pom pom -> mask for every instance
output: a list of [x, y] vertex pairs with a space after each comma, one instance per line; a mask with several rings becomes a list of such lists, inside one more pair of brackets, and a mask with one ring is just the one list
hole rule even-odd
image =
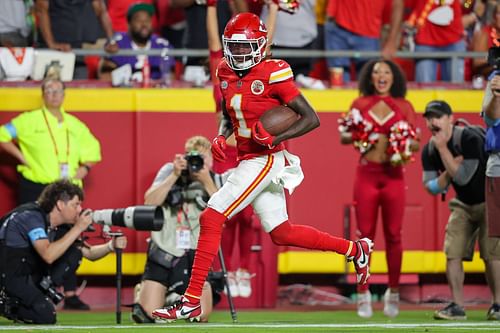
[[379, 137], [378, 133], [373, 132], [373, 124], [363, 118], [359, 110], [357, 109], [352, 109], [351, 112], [346, 115], [343, 115], [338, 121], [339, 124], [338, 129], [340, 133], [351, 133], [354, 147], [358, 150], [363, 154], [370, 150], [377, 141]]
[[387, 149], [387, 153], [390, 157], [390, 162], [396, 166], [405, 164], [411, 161], [414, 161], [413, 154], [410, 148], [412, 140], [416, 140], [417, 138], [416, 132], [415, 128], [405, 121], [399, 121], [392, 126], [390, 130], [389, 139], [389, 144]]

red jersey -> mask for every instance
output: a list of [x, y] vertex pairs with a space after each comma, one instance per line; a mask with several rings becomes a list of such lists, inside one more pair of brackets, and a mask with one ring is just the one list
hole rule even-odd
[[329, 0], [327, 7], [327, 16], [333, 18], [338, 25], [351, 32], [361, 36], [373, 38], [379, 38], [381, 33], [383, 13], [387, 3], [392, 0], [361, 0], [351, 1], [347, 4], [345, 0]]
[[288, 63], [282, 60], [274, 59], [265, 60], [249, 70], [247, 74], [240, 78], [228, 65], [224, 58], [217, 67], [217, 75], [220, 81], [220, 86], [226, 109], [231, 119], [237, 143], [238, 153], [238, 159], [248, 159], [257, 156], [270, 154], [285, 149], [282, 143], [271, 149], [257, 143], [251, 138], [251, 128], [260, 118], [263, 113], [279, 105], [286, 104], [301, 94], [294, 82], [292, 71]]
[[444, 46], [458, 42], [464, 37], [464, 29], [462, 23], [462, 15], [461, 2], [458, 0], [452, 0], [452, 3], [441, 5], [441, 1], [423, 0], [418, 0], [415, 5], [415, 9], [412, 15], [415, 19], [415, 23], [417, 28], [417, 32], [415, 39], [417, 44], [432, 46]]
[[[397, 122], [403, 120], [407, 121], [411, 125], [415, 126], [415, 112], [413, 106], [406, 99], [402, 98], [383, 97], [376, 95], [372, 95], [374, 96], [359, 97], [352, 103], [351, 107], [359, 110], [363, 118], [373, 124], [373, 131], [379, 133], [389, 136], [391, 127]], [[390, 107], [391, 111], [384, 119], [380, 119], [371, 112], [372, 107], [381, 100], [385, 102]]]

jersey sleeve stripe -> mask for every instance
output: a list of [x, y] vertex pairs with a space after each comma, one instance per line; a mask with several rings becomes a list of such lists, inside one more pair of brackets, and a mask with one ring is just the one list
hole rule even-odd
[[293, 73], [290, 67], [287, 68], [283, 69], [272, 73], [270, 74], [269, 83], [270, 84], [278, 82], [284, 81], [290, 78], [293, 78]]

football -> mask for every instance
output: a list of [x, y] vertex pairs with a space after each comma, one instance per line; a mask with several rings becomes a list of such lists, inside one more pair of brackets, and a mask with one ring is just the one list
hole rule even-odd
[[282, 133], [292, 126], [300, 117], [294, 110], [284, 105], [280, 105], [267, 111], [259, 118], [265, 130], [270, 134], [274, 136], [278, 135]]

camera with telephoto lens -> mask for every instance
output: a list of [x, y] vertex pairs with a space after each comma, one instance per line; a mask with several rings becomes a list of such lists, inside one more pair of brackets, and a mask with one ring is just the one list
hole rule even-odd
[[102, 225], [126, 227], [137, 230], [148, 231], [158, 231], [162, 229], [164, 221], [163, 211], [160, 206], [132, 206], [125, 208], [96, 210], [92, 212], [92, 218], [94, 222]]
[[43, 291], [52, 301], [56, 306], [59, 303], [64, 299], [64, 295], [58, 292], [53, 284], [50, 276], [46, 276], [44, 277], [43, 277], [39, 284], [39, 285]]

